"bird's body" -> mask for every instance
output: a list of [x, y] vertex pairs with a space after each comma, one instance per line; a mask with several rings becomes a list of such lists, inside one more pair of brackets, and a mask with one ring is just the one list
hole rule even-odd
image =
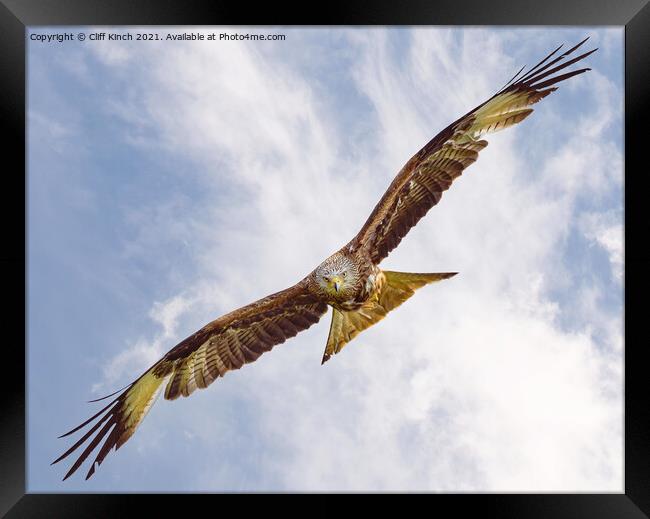
[[95, 415], [63, 436], [69, 435], [96, 420], [95, 424], [54, 463], [59, 462], [92, 438], [64, 478], [68, 478], [103, 440], [102, 445], [87, 475], [91, 476], [112, 448], [118, 448], [131, 437], [162, 388], [167, 401], [189, 395], [199, 388], [205, 388], [218, 378], [255, 360], [263, 353], [316, 323], [332, 306], [332, 322], [322, 362], [326, 361], [359, 333], [376, 323], [414, 294], [415, 290], [427, 284], [449, 278], [456, 273], [405, 273], [382, 270], [378, 265], [400, 242], [408, 232], [441, 198], [442, 194], [462, 172], [478, 158], [479, 153], [488, 143], [480, 138], [487, 133], [503, 129], [520, 122], [532, 113], [530, 106], [558, 89], [553, 85], [590, 69], [580, 69], [558, 75], [553, 74], [589, 55], [591, 51], [556, 65], [582, 45], [584, 41], [552, 60], [559, 47], [520, 78], [521, 70], [495, 95], [445, 128], [414, 155], [396, 176], [357, 235], [295, 285], [219, 317], [179, 343], [125, 389], [103, 398], [119, 395]]

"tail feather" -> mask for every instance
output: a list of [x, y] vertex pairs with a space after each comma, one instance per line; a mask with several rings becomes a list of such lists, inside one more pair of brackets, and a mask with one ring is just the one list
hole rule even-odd
[[321, 364], [325, 363], [333, 355], [340, 352], [342, 348], [362, 331], [383, 319], [390, 311], [396, 308], [413, 295], [417, 289], [427, 284], [449, 278], [458, 273], [407, 273], [388, 271], [383, 271], [385, 278], [385, 283], [378, 294], [358, 310], [349, 311], [333, 310], [333, 314], [330, 331]]

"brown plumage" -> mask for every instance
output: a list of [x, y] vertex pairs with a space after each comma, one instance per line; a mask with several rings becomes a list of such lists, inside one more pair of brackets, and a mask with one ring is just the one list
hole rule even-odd
[[70, 435], [96, 420], [95, 424], [73, 445], [52, 463], [59, 462], [90, 440], [64, 478], [68, 478], [101, 443], [100, 449], [87, 474], [88, 479], [113, 448], [117, 449], [129, 439], [141, 422], [165, 383], [164, 398], [170, 400], [191, 394], [198, 388], [204, 388], [228, 372], [256, 360], [260, 355], [319, 321], [329, 306], [333, 307], [333, 317], [322, 363], [326, 361], [359, 333], [380, 320], [426, 284], [451, 277], [456, 273], [417, 274], [383, 271], [378, 266], [428, 210], [439, 202], [443, 193], [478, 156], [487, 143], [481, 136], [521, 122], [533, 112], [530, 106], [557, 89], [554, 85], [590, 69], [585, 68], [557, 74], [568, 66], [586, 57], [597, 49], [568, 60], [562, 61], [583, 44], [585, 40], [557, 57], [560, 46], [524, 75], [521, 70], [496, 94], [445, 128], [412, 157], [399, 172], [355, 238], [326, 260], [296, 285], [266, 297], [214, 320], [178, 344], [135, 381], [122, 390], [99, 400], [120, 394], [95, 415], [63, 436]]

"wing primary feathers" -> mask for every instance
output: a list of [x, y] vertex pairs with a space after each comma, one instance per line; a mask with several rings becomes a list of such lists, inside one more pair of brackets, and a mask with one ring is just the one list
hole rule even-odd
[[523, 84], [531, 87], [536, 89], [541, 87], [534, 85], [542, 79], [559, 71], [588, 56], [599, 49], [597, 48], [592, 50], [574, 58], [540, 74], [537, 74], [533, 77], [529, 79]]
[[127, 384], [127, 385], [120, 389], [110, 394], [100, 398], [92, 400], [87, 401], [87, 403], [92, 403], [104, 400], [119, 393], [133, 384]]
[[572, 52], [581, 46], [587, 41], [591, 38], [588, 35], [587, 37], [570, 49], [563, 54], [563, 57], [570, 55]]
[[569, 66], [574, 64], [575, 62], [585, 58], [599, 49], [597, 48], [589, 51], [565, 62], [549, 70], [544, 71], [543, 73], [537, 74], [531, 78], [522, 83], [522, 84], [527, 86], [531, 86], [539, 81], [539, 80], [549, 76]]
[[[119, 433], [123, 432], [120, 428], [116, 422], [115, 427], [111, 430], [109, 436], [104, 443], [102, 447], [90, 467], [85, 479], [89, 479], [95, 472], [95, 468], [100, 466], [106, 456], [115, 445], [116, 450], [120, 445], [116, 445], [118, 436]], [[102, 435], [98, 435], [98, 443], [101, 438]]]
[[61, 438], [66, 437], [82, 428], [96, 418], [105, 411], [113, 404], [119, 400], [119, 397], [112, 401], [94, 415], [78, 426], [58, 437]]
[[[571, 54], [575, 50], [588, 40], [587, 38], [574, 47], [568, 51], [559, 56], [542, 67], [536, 70], [534, 69], [528, 72], [524, 77], [520, 78], [519, 83], [522, 84], [529, 84], [535, 80], [531, 78], [538, 76], [538, 75], [562, 60]], [[560, 64], [556, 70], [566, 67], [589, 54], [588, 53], [573, 59], [573, 60]]]
[[[99, 433], [95, 436], [69, 470], [63, 479], [64, 481], [72, 475], [93, 451], [104, 437], [115, 424], [115, 419], [109, 419]], [[94, 461], [93, 466], [87, 475], [86, 480], [92, 475], [92, 471], [94, 471]]]
[[[529, 77], [539, 69], [543, 64], [560, 50], [565, 44], [561, 44], [554, 50], [533, 67], [523, 76], [519, 80], [519, 82], [525, 81], [526, 78]], [[512, 83], [519, 75], [523, 70], [525, 66], [520, 69], [520, 71], [511, 79], [498, 91], [496, 95], [500, 93], [512, 84]], [[573, 50], [577, 47], [574, 47], [574, 49], [569, 50], [554, 61], [555, 62], [571, 52]], [[582, 43], [584, 43], [585, 39]]]
[[542, 89], [548, 86], [554, 85], [560, 82], [585, 72], [591, 70], [590, 68], [579, 69], [559, 76], [556, 76], [545, 81], [532, 86], [537, 89]]
[[73, 433], [88, 424], [93, 420], [100, 417], [92, 427], [64, 453], [51, 463], [55, 464], [64, 459], [83, 445], [90, 439], [90, 441], [63, 478], [64, 481], [71, 476], [103, 440], [104, 442], [87, 475], [86, 480], [95, 472], [95, 465], [99, 466], [111, 449], [119, 447], [121, 441], [130, 436], [141, 422], [157, 394], [157, 390], [165, 379], [154, 376], [153, 369], [159, 364], [156, 364], [125, 389], [120, 395], [101, 410], [79, 426], [68, 432], [64, 436]]
[[526, 74], [520, 81], [525, 81], [534, 74], [538, 73], [546, 69], [569, 55], [587, 41], [590, 38], [588, 37], [570, 49], [566, 51], [543, 67], [539, 68], [542, 65], [560, 49], [564, 45], [561, 45], [554, 51]]
[[521, 68], [506, 84], [497, 91], [497, 94], [500, 93], [508, 87], [519, 75], [525, 68], [526, 67], [525, 65], [521, 67]]
[[73, 445], [65, 452], [50, 464], [53, 465], [64, 459], [81, 445], [98, 429], [100, 425], [108, 419], [111, 415], [110, 411], [101, 419], [83, 436]]
[[520, 77], [520, 81], [523, 81], [532, 74], [536, 72], [543, 64], [560, 50], [563, 46], [563, 44], [559, 46], [548, 55], [542, 60], [528, 71], [521, 79]]

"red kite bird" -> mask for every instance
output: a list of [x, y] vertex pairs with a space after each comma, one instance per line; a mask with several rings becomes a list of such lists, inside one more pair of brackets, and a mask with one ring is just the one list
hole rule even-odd
[[481, 136], [521, 122], [534, 111], [530, 107], [557, 89], [556, 84], [591, 69], [583, 68], [566, 72], [565, 68], [592, 54], [596, 49], [566, 60], [585, 40], [555, 58], [562, 45], [523, 75], [523, 68], [496, 94], [445, 128], [410, 159], [397, 175], [355, 238], [327, 259], [296, 285], [266, 297], [214, 320], [178, 344], [126, 388], [99, 400], [120, 394], [95, 415], [62, 436], [67, 436], [97, 420], [85, 434], [53, 463], [61, 461], [90, 440], [64, 478], [73, 474], [98, 445], [102, 445], [87, 474], [87, 480], [114, 447], [118, 449], [131, 437], [165, 383], [164, 398], [168, 400], [189, 396], [198, 388], [205, 388], [218, 378], [255, 360], [263, 353], [316, 323], [332, 306], [333, 316], [322, 362], [336, 354], [359, 333], [376, 323], [414, 294], [415, 290], [427, 284], [449, 278], [456, 273], [407, 273], [384, 271], [378, 266], [425, 214], [440, 201], [442, 194], [462, 172], [478, 158], [479, 153], [488, 143]]

